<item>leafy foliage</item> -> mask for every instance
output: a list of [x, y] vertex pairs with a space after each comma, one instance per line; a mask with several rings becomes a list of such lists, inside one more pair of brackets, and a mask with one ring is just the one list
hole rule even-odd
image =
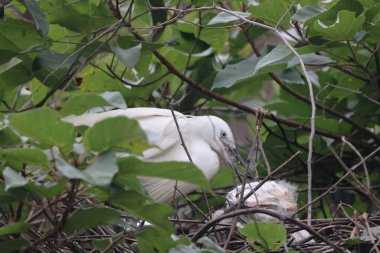
[[[313, 188], [313, 197], [323, 196], [312, 205], [314, 218], [327, 219], [334, 225], [333, 217], [356, 218], [365, 231], [351, 239], [347, 229], [335, 234], [333, 230], [319, 233], [343, 249], [370, 249], [379, 236], [378, 211], [380, 207], [379, 188], [380, 99], [380, 3], [375, 0], [294, 1], [286, 0], [203, 1], [195, 0], [177, 1], [149, 0], [145, 1], [45, 0], [0, 1], [0, 252], [69, 250], [80, 251], [100, 250], [104, 252], [118, 251], [163, 252], [222, 252], [226, 250], [284, 250], [287, 232], [282, 224], [252, 223], [232, 234], [237, 240], [227, 239], [231, 226], [224, 227], [224, 234], [211, 238], [218, 232], [207, 230], [201, 240], [192, 243], [190, 233], [200, 231], [199, 227], [190, 224], [208, 223], [211, 211], [223, 206], [224, 199], [210, 189], [212, 184], [221, 188], [232, 186], [231, 173], [221, 170], [210, 185], [195, 165], [175, 162], [149, 163], [137, 159], [149, 147], [145, 135], [136, 121], [118, 117], [102, 121], [89, 128], [77, 127], [63, 121], [62, 117], [106, 109], [148, 106], [162, 108], [173, 108], [189, 114], [217, 114], [239, 125], [235, 138], [242, 155], [252, 160], [260, 177], [266, 176], [270, 168], [276, 168], [298, 151], [303, 152], [275, 176], [297, 182], [300, 188], [299, 206], [307, 204], [305, 189]], [[195, 184], [206, 191], [181, 198], [172, 205], [156, 203], [148, 196], [139, 178], [149, 176], [183, 181]], [[313, 180], [310, 186], [307, 181], [307, 156], [312, 118], [315, 118], [315, 136], [313, 144]], [[150, 227], [136, 230], [136, 219], [148, 220]], [[253, 130], [257, 138], [245, 138], [243, 122], [249, 122], [244, 127]], [[298, 217], [306, 218], [306, 210], [302, 207]], [[128, 158], [119, 158], [119, 152], [130, 154]], [[303, 251], [314, 249], [304, 242]], [[312, 103], [316, 106], [315, 116], [311, 114]], [[323, 227], [315, 221], [315, 230]], [[350, 220], [346, 220], [346, 226], [353, 226]], [[88, 241], [79, 244], [81, 236]], [[310, 89], [314, 90], [314, 97], [310, 98]]]

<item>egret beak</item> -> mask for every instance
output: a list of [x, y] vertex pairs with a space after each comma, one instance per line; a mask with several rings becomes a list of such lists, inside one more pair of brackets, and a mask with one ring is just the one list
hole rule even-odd
[[229, 152], [230, 150], [230, 152], [238, 161], [243, 167], [246, 167], [245, 161], [242, 158], [235, 147], [233, 147], [228, 143], [224, 141], [222, 141], [223, 143], [226, 147]]
[[[246, 163], [242, 158], [235, 147], [234, 147], [228, 143], [222, 140], [223, 144], [225, 145], [227, 150], [232, 154], [233, 154], [234, 158], [236, 158], [238, 162], [241, 165], [245, 168], [252, 179], [255, 180], [256, 178], [255, 174], [248, 168], [247, 167]], [[233, 169], [237, 172], [236, 165], [233, 161], [228, 161]], [[240, 179], [240, 175], [238, 175], [239, 177]]]

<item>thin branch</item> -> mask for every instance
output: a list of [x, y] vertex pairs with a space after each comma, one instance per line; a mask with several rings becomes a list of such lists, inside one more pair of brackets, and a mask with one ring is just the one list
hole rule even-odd
[[287, 221], [287, 222], [295, 224], [301, 228], [307, 231], [311, 234], [324, 242], [332, 248], [337, 252], [345, 253], [344, 249], [341, 248], [314, 230], [311, 226], [307, 225], [299, 220], [288, 216], [282, 215], [276, 212], [270, 210], [259, 208], [249, 208], [245, 209], [242, 209], [229, 213], [220, 216], [210, 221], [204, 225], [195, 233], [191, 239], [194, 243], [209, 230], [213, 226], [221, 221], [229, 218], [247, 214], [261, 213], [269, 215], [278, 219], [282, 221]]
[[363, 168], [366, 176], [367, 184], [367, 188], [369, 189], [371, 188], [370, 179], [370, 178], [367, 166], [365, 161], [363, 161], [363, 157], [362, 155], [356, 147], [344, 137], [342, 137], [342, 141], [348, 145], [357, 155], [363, 162]]
[[348, 176], [364, 162], [368, 159], [373, 156], [378, 152], [380, 151], [380, 147], [378, 147], [357, 164], [349, 168], [349, 172], [348, 172], [345, 174], [338, 180], [327, 190], [322, 194], [321, 194], [316, 198], [314, 199], [312, 203], [308, 203], [299, 209], [297, 212], [298, 213], [305, 208], [314, 203], [325, 196], [332, 191]]

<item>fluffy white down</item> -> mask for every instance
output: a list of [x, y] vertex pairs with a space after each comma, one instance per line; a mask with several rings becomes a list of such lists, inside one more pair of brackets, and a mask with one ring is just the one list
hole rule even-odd
[[[253, 208], [255, 207], [267, 209], [285, 215], [293, 215], [297, 210], [297, 186], [283, 180], [278, 181], [267, 181], [252, 195], [244, 202], [244, 206]], [[255, 221], [274, 222], [278, 222], [278, 219], [265, 214], [255, 213], [257, 214], [240, 215], [238, 221], [237, 226], [242, 227], [247, 223], [251, 223]], [[229, 192], [226, 196], [226, 207], [227, 209], [232, 206], [238, 204], [243, 186], [239, 185]], [[304, 230], [300, 230], [289, 235], [293, 243], [297, 243], [302, 241], [308, 239], [308, 243], [313, 243], [315, 242], [308, 231]], [[252, 182], [246, 184], [244, 190], [244, 196], [245, 196], [261, 182]], [[234, 218], [229, 218], [220, 222], [218, 228], [223, 228], [223, 226], [232, 224]], [[213, 218], [217, 218], [225, 213], [221, 208], [213, 213]]]
[[[286, 215], [290, 215], [294, 214], [297, 210], [297, 187], [290, 183], [283, 180], [278, 181], [268, 181], [264, 183], [261, 187], [244, 202], [244, 207], [256, 207], [265, 208]], [[236, 187], [226, 195], [226, 203], [227, 207], [230, 206], [235, 205], [239, 202], [240, 196], [242, 189], [242, 185]], [[252, 214], [254, 215], [249, 215], [248, 219], [252, 219], [262, 221], [275, 221], [278, 220], [268, 215], [262, 214]], [[252, 182], [245, 185], [244, 192], [244, 196], [248, 195], [252, 189], [254, 189], [260, 182]]]
[[[137, 120], [143, 131], [147, 134], [148, 140], [154, 147], [144, 151], [141, 159], [150, 162], [159, 162], [174, 161], [189, 162], [189, 159], [181, 143], [179, 135], [171, 110], [167, 109], [147, 108], [131, 108], [129, 109], [121, 109], [97, 113], [89, 113], [78, 116], [71, 116], [61, 119], [76, 125], [92, 126], [98, 122], [109, 118], [118, 117], [128, 117], [126, 118]], [[186, 146], [187, 147], [193, 162], [203, 173], [207, 179], [211, 179], [219, 169], [220, 164], [219, 157], [229, 159], [220, 140], [220, 132], [225, 132], [229, 134], [229, 141], [231, 146], [235, 147], [232, 133], [228, 125], [221, 119], [214, 116], [201, 116], [197, 117], [185, 115], [175, 111], [176, 118]], [[160, 202], [169, 202], [173, 199], [175, 181], [166, 179], [141, 177], [143, 183], [151, 197]], [[196, 186], [183, 182], [178, 182], [177, 187], [183, 194], [187, 194], [196, 189]], [[181, 195], [177, 191], [176, 196]]]

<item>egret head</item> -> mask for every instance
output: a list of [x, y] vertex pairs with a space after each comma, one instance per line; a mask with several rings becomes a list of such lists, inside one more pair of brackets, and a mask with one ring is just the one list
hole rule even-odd
[[[204, 138], [208, 143], [212, 149], [220, 155], [221, 155], [224, 160], [229, 163], [233, 163], [234, 156], [241, 160], [239, 155], [236, 150], [234, 138], [231, 130], [227, 123], [223, 120], [215, 116], [202, 116], [197, 118], [206, 124], [198, 124], [203, 125], [203, 129], [199, 129], [199, 133], [203, 135]], [[210, 131], [206, 131], [205, 125], [210, 126]]]

